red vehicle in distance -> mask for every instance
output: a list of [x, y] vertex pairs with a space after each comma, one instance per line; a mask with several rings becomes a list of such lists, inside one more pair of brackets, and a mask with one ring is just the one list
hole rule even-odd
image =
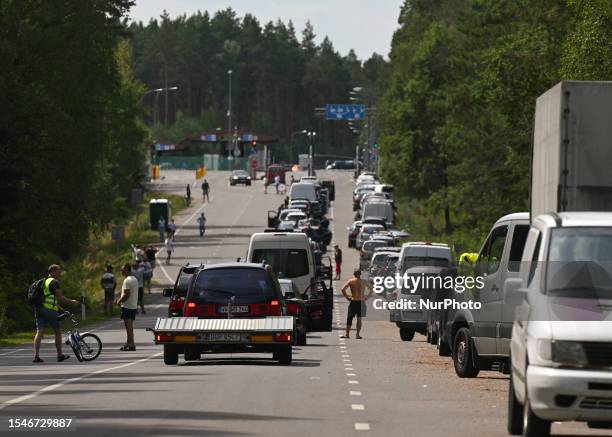
[[280, 183], [286, 184], [285, 174], [285, 170], [284, 165], [280, 164], [272, 164], [268, 166], [266, 173], [267, 180], [272, 184], [276, 176], [280, 176]]

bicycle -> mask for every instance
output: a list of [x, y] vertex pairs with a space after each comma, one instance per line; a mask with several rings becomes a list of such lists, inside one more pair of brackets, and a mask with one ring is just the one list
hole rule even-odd
[[79, 362], [86, 361], [93, 361], [99, 356], [102, 350], [102, 343], [99, 337], [92, 333], [86, 333], [81, 335], [78, 330], [78, 323], [73, 314], [68, 311], [64, 311], [57, 319], [61, 321], [69, 318], [73, 325], [67, 334], [65, 343], [71, 347], [76, 357]]

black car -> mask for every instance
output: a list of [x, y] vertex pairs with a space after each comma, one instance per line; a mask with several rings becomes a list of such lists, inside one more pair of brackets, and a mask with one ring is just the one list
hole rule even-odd
[[163, 289], [163, 296], [171, 298], [170, 299], [168, 310], [168, 317], [182, 317], [185, 300], [189, 284], [194, 274], [201, 266], [193, 265], [188, 265], [181, 267], [178, 274], [173, 288]]
[[231, 174], [229, 180], [230, 186], [233, 186], [237, 184], [244, 184], [248, 186], [252, 185], [251, 184], [251, 179], [252, 179], [248, 172], [244, 170], [234, 170]]
[[[288, 316], [287, 307], [277, 278], [269, 265], [236, 262], [202, 266], [194, 275], [188, 288], [184, 310], [184, 317], [196, 317], [202, 319], [213, 319], [266, 318], [272, 316]], [[199, 360], [202, 353], [260, 353], [273, 352], [273, 359], [287, 364], [291, 362], [293, 338], [280, 338], [277, 343], [264, 342], [260, 345], [234, 343], [230, 341], [217, 344], [186, 344], [183, 351], [186, 361]], [[174, 349], [173, 354], [182, 353]]]

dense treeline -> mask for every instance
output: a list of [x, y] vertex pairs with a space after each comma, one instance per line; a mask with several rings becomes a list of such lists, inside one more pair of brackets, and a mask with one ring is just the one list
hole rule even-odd
[[[241, 18], [230, 8], [211, 15], [207, 12], [172, 19], [165, 14], [147, 24], [135, 23], [128, 27], [133, 36], [137, 78], [152, 89], [178, 85], [178, 91], [169, 93], [166, 111], [166, 94], [149, 95], [145, 103], [153, 108], [151, 118], [156, 118], [159, 124], [154, 131], [159, 140], [177, 141], [182, 136], [198, 130], [227, 129], [227, 116], [229, 83], [228, 70], [232, 70], [232, 125], [241, 129], [277, 135], [285, 145], [291, 140], [292, 133], [305, 129], [319, 130], [320, 152], [352, 153], [356, 139], [345, 123], [323, 122], [315, 114], [314, 108], [330, 103], [349, 103], [349, 93], [353, 87], [359, 86], [367, 90], [364, 99], [378, 92], [388, 64], [379, 54], [362, 63], [352, 51], [343, 58], [334, 48], [330, 40], [325, 38], [319, 46], [315, 42], [315, 31], [309, 23], [298, 38], [292, 23], [272, 22], [263, 25], [252, 15], [248, 14]], [[173, 127], [165, 130], [162, 125], [166, 120]], [[306, 141], [298, 137], [295, 141]]]
[[383, 173], [412, 199], [411, 206], [427, 219], [423, 231], [432, 235], [453, 234], [452, 239], [472, 245], [480, 239], [493, 222], [503, 214], [527, 209], [530, 158], [536, 97], [561, 80], [612, 80], [612, 4], [607, 0], [517, 0], [499, 1], [477, 0], [405, 0], [400, 16], [400, 28], [394, 36], [390, 58], [392, 72], [382, 107], [382, 133]]
[[0, 7], [0, 128], [0, 162], [2, 178], [2, 213], [0, 217], [0, 336], [15, 327], [32, 327], [32, 316], [25, 303], [24, 289], [29, 282], [44, 274], [49, 263], [62, 261], [76, 254], [92, 233], [101, 230], [124, 212], [130, 189], [141, 184], [145, 168], [145, 130], [139, 121], [142, 89], [133, 79], [131, 71], [131, 44], [124, 39], [125, 28], [120, 21], [132, 3], [128, 0], [100, 0], [93, 2], [70, 0], [55, 2], [36, 0], [0, 0]]

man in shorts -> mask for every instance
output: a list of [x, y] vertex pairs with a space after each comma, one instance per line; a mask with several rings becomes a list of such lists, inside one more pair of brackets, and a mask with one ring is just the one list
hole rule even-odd
[[113, 306], [116, 298], [115, 295], [116, 287], [117, 285], [115, 277], [111, 270], [113, 270], [112, 265], [107, 265], [106, 271], [103, 275], [100, 282], [101, 286], [104, 291], [104, 314], [112, 316], [113, 314]]
[[60, 311], [59, 302], [63, 305], [80, 305], [79, 301], [67, 298], [63, 294], [60, 288], [59, 279], [62, 271], [60, 265], [54, 264], [48, 267], [48, 277], [45, 279], [43, 292], [44, 298], [42, 305], [35, 307], [36, 330], [34, 341], [34, 363], [41, 363], [45, 361], [40, 358], [39, 353], [45, 326], [51, 327], [55, 335], [55, 345], [57, 352], [57, 361], [62, 362], [70, 357], [62, 353], [62, 335], [59, 324], [58, 318]]
[[[360, 333], [362, 325], [362, 308], [367, 300], [372, 295], [373, 290], [369, 283], [361, 279], [361, 271], [357, 268], [354, 272], [354, 277], [348, 280], [341, 291], [344, 296], [349, 302], [346, 327], [346, 334], [340, 338], [349, 338], [353, 318], [356, 316], [357, 318], [356, 339], [361, 339]], [[369, 294], [365, 297], [365, 288], [369, 289]], [[350, 297], [345, 290], [350, 288], [351, 293]]]
[[119, 299], [117, 299], [117, 303], [121, 308], [121, 314], [120, 318], [123, 320], [126, 329], [127, 339], [126, 344], [119, 349], [122, 351], [135, 351], [133, 324], [136, 316], [138, 305], [138, 281], [132, 274], [132, 269], [130, 264], [125, 264], [122, 268], [121, 272], [125, 279], [121, 288], [121, 295]]

